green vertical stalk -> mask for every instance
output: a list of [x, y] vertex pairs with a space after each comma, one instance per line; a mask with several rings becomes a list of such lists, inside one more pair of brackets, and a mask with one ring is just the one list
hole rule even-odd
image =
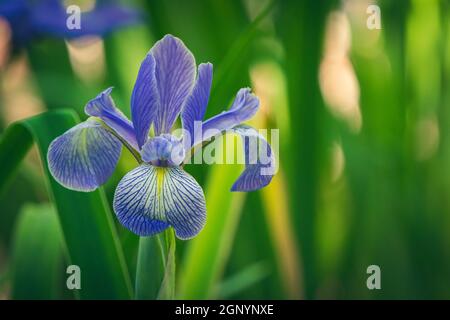
[[160, 288], [158, 294], [157, 299], [162, 300], [173, 300], [175, 297], [175, 289], [176, 269], [176, 265], [175, 256], [176, 244], [175, 233], [173, 229], [169, 228], [165, 233], [165, 238], [164, 236], [166, 250], [165, 269], [164, 274]]
[[[368, 291], [360, 285], [366, 281], [366, 274], [361, 271], [363, 266], [367, 266], [375, 261], [383, 268], [389, 268], [391, 278], [396, 280], [396, 285], [384, 289], [382, 298], [391, 297], [401, 298], [401, 290], [413, 294], [411, 290], [402, 289], [412, 265], [407, 263], [407, 259], [398, 258], [404, 251], [395, 251], [397, 246], [401, 248], [402, 234], [396, 229], [399, 224], [404, 231], [406, 224], [404, 215], [414, 211], [405, 207], [408, 203], [408, 191], [413, 181], [408, 181], [414, 174], [413, 127], [408, 124], [407, 117], [411, 114], [405, 99], [407, 86], [405, 80], [405, 47], [406, 23], [409, 1], [380, 1], [382, 16], [382, 37], [370, 48], [384, 53], [374, 57], [369, 57], [356, 50], [352, 52], [351, 57], [361, 89], [360, 102], [363, 120], [363, 127], [359, 135], [350, 134], [342, 130], [341, 135], [346, 161], [346, 175], [352, 195], [351, 215], [346, 243], [339, 276], [346, 285], [344, 298], [365, 297], [377, 297], [377, 293]], [[353, 44], [355, 48], [362, 38], [374, 31], [368, 29], [363, 32], [354, 32]], [[381, 238], [390, 244], [388, 250], [378, 242]], [[383, 59], [388, 59], [389, 65], [383, 64]], [[395, 252], [395, 257], [389, 255]]]
[[316, 259], [316, 244], [315, 237], [319, 174], [324, 152], [322, 146], [322, 121], [324, 113], [324, 107], [319, 87], [318, 76], [320, 61], [322, 54], [323, 33], [327, 14], [335, 1], [304, 0], [304, 1], [281, 1], [277, 26], [279, 31], [286, 54], [285, 59], [285, 66], [288, 82], [290, 114], [290, 127], [294, 130], [291, 136], [296, 138], [289, 142], [289, 150], [284, 150], [293, 156], [286, 158], [289, 181], [289, 194], [293, 216], [294, 226], [302, 256], [305, 291], [305, 297], [309, 299], [314, 297], [318, 282]]
[[173, 229], [169, 228], [163, 233], [149, 237], [141, 237], [139, 244], [135, 288], [135, 299], [173, 299], [175, 294], [175, 237]]

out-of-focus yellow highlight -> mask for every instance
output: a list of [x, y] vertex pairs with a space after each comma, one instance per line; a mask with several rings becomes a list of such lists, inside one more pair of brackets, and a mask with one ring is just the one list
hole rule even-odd
[[341, 12], [334, 12], [329, 15], [325, 36], [325, 43], [324, 56], [320, 66], [319, 77], [321, 91], [325, 101], [330, 111], [335, 117], [345, 121], [351, 130], [356, 133], [359, 132], [362, 126], [362, 118], [359, 105], [360, 89], [354, 70], [348, 55], [351, 45], [351, 35], [349, 22], [345, 14]]
[[289, 217], [288, 199], [287, 195], [286, 182], [282, 171], [280, 170], [269, 185], [262, 190], [263, 200], [266, 216], [275, 245], [282, 277], [284, 285], [288, 294], [291, 299], [298, 299], [302, 298], [302, 286], [300, 272], [300, 259], [299, 250], [296, 245]]
[[66, 42], [67, 47], [71, 64], [75, 74], [84, 82], [89, 83], [99, 81], [103, 79], [105, 75], [106, 66], [105, 65], [105, 59], [104, 44], [102, 39], [98, 37], [84, 37], [79, 39]]

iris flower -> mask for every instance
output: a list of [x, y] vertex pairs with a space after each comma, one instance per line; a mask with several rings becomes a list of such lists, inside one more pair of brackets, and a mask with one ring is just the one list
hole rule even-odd
[[[198, 234], [206, 222], [206, 208], [203, 190], [193, 177], [183, 170], [187, 151], [230, 130], [243, 138], [246, 168], [232, 186], [231, 191], [252, 191], [266, 186], [273, 177], [274, 158], [268, 143], [256, 130], [240, 124], [252, 117], [258, 111], [259, 99], [246, 88], [239, 90], [230, 108], [222, 113], [202, 122], [208, 102], [212, 80], [212, 63], [201, 63], [197, 69], [194, 57], [181, 40], [169, 34], [152, 47], [141, 64], [131, 98], [131, 121], [116, 107], [111, 97], [111, 87], [86, 104], [85, 111], [90, 117], [54, 140], [49, 147], [48, 160], [50, 172], [59, 183], [70, 189], [80, 191], [92, 191], [104, 183], [112, 174], [119, 159], [122, 145], [126, 146], [138, 160], [139, 166], [127, 173], [119, 183], [115, 192], [113, 204], [114, 211], [121, 224], [139, 236], [149, 236], [160, 232], [172, 226], [178, 239], [189, 239]], [[179, 114], [184, 133], [180, 138], [170, 133]], [[265, 150], [268, 161], [262, 161], [262, 156], [251, 147], [251, 140], [257, 141], [261, 150]], [[200, 122], [201, 133], [194, 127]]]
[[0, 17], [6, 19], [9, 24], [12, 31], [12, 41], [15, 48], [22, 47], [32, 40], [39, 37], [48, 36], [72, 39], [87, 35], [95, 35], [102, 36], [119, 28], [140, 22], [142, 19], [141, 15], [137, 11], [127, 7], [109, 2], [101, 2], [91, 11], [81, 13], [80, 24], [81, 29], [69, 29], [66, 24], [67, 19], [69, 15], [60, 0], [0, 0]]

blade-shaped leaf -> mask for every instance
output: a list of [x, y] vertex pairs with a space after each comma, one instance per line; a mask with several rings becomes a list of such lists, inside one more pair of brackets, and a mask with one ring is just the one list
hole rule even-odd
[[304, 289], [306, 298], [313, 298], [317, 292], [318, 275], [316, 262], [317, 258], [316, 237], [316, 219], [318, 211], [317, 203], [320, 177], [319, 172], [323, 164], [324, 140], [322, 132], [323, 128], [324, 107], [317, 78], [322, 52], [322, 43], [325, 20], [329, 11], [337, 5], [337, 1], [329, 1], [321, 2], [313, 0], [297, 1], [279, 1], [279, 16], [276, 26], [286, 53], [285, 66], [288, 83], [290, 110], [290, 128], [296, 128], [295, 137], [291, 142], [288, 152], [290, 156], [286, 159], [291, 206], [296, 212], [293, 216], [293, 223], [297, 237], [298, 246], [301, 251], [304, 264]]
[[89, 193], [76, 192], [64, 188], [53, 179], [48, 170], [46, 159], [48, 146], [53, 139], [75, 125], [78, 121], [77, 117], [73, 111], [64, 110], [48, 112], [13, 124], [7, 129], [0, 141], [0, 189], [20, 163], [20, 159], [24, 156], [34, 141], [37, 144], [47, 179], [48, 191], [56, 206], [60, 222], [71, 263], [80, 267], [82, 276], [81, 281], [82, 289], [79, 293], [80, 297], [86, 299], [122, 299], [131, 297], [131, 286], [122, 250], [113, 223], [109, 207], [105, 200], [105, 196], [102, 189]]
[[236, 274], [228, 278], [223, 280], [218, 286], [217, 291], [217, 297], [220, 299], [229, 299], [256, 284], [265, 278], [270, 275], [270, 269], [264, 261], [260, 261], [253, 264], [245, 268]]
[[63, 240], [57, 215], [55, 208], [49, 204], [43, 204], [39, 205], [25, 205], [19, 215], [16, 230], [14, 237], [14, 243], [12, 268], [13, 272], [12, 283], [12, 293], [11, 297], [14, 299], [52, 299], [57, 298], [58, 283], [62, 278], [58, 272], [62, 270], [61, 268], [63, 260]]

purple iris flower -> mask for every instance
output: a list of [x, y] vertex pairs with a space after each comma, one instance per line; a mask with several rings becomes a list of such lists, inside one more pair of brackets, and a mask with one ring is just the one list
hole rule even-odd
[[95, 35], [102, 36], [119, 28], [138, 23], [142, 20], [142, 15], [137, 11], [122, 5], [116, 4], [112, 1], [106, 2], [102, 1], [92, 10], [88, 12], [82, 12], [80, 19], [81, 24], [79, 29], [69, 29], [67, 26], [68, 13], [60, 0], [0, 0], [0, 16], [8, 21], [12, 31], [12, 39], [13, 45], [17, 48], [25, 45], [33, 39], [44, 36], [50, 36], [71, 39], [89, 35]]
[[[131, 98], [131, 122], [116, 108], [111, 97], [111, 87], [86, 104], [85, 111], [90, 117], [54, 140], [49, 147], [48, 156], [49, 169], [55, 179], [65, 187], [79, 191], [92, 191], [104, 183], [112, 174], [119, 159], [122, 144], [132, 151], [139, 163], [137, 167], [125, 175], [119, 183], [115, 192], [113, 207], [119, 221], [128, 229], [141, 236], [149, 236], [160, 232], [171, 226], [175, 229], [176, 236], [181, 239], [189, 239], [198, 234], [205, 224], [206, 216], [205, 198], [201, 187], [194, 178], [183, 170], [182, 166], [190, 149], [230, 130], [243, 138], [246, 163], [246, 167], [232, 187], [231, 191], [251, 191], [264, 187], [271, 181], [273, 174], [270, 170], [274, 165], [272, 152], [266, 140], [253, 129], [240, 123], [253, 117], [259, 106], [259, 99], [247, 88], [239, 90], [230, 109], [203, 122], [204, 115], [208, 103], [212, 80], [212, 63], [202, 63], [196, 68], [194, 57], [181, 40], [169, 34], [151, 48], [141, 65]], [[269, 161], [261, 162], [258, 151], [256, 156], [249, 140], [255, 140], [260, 148], [265, 150]], [[180, 114], [184, 134], [180, 137], [171, 134], [171, 129]], [[202, 130], [200, 134], [194, 128], [199, 122]]]

